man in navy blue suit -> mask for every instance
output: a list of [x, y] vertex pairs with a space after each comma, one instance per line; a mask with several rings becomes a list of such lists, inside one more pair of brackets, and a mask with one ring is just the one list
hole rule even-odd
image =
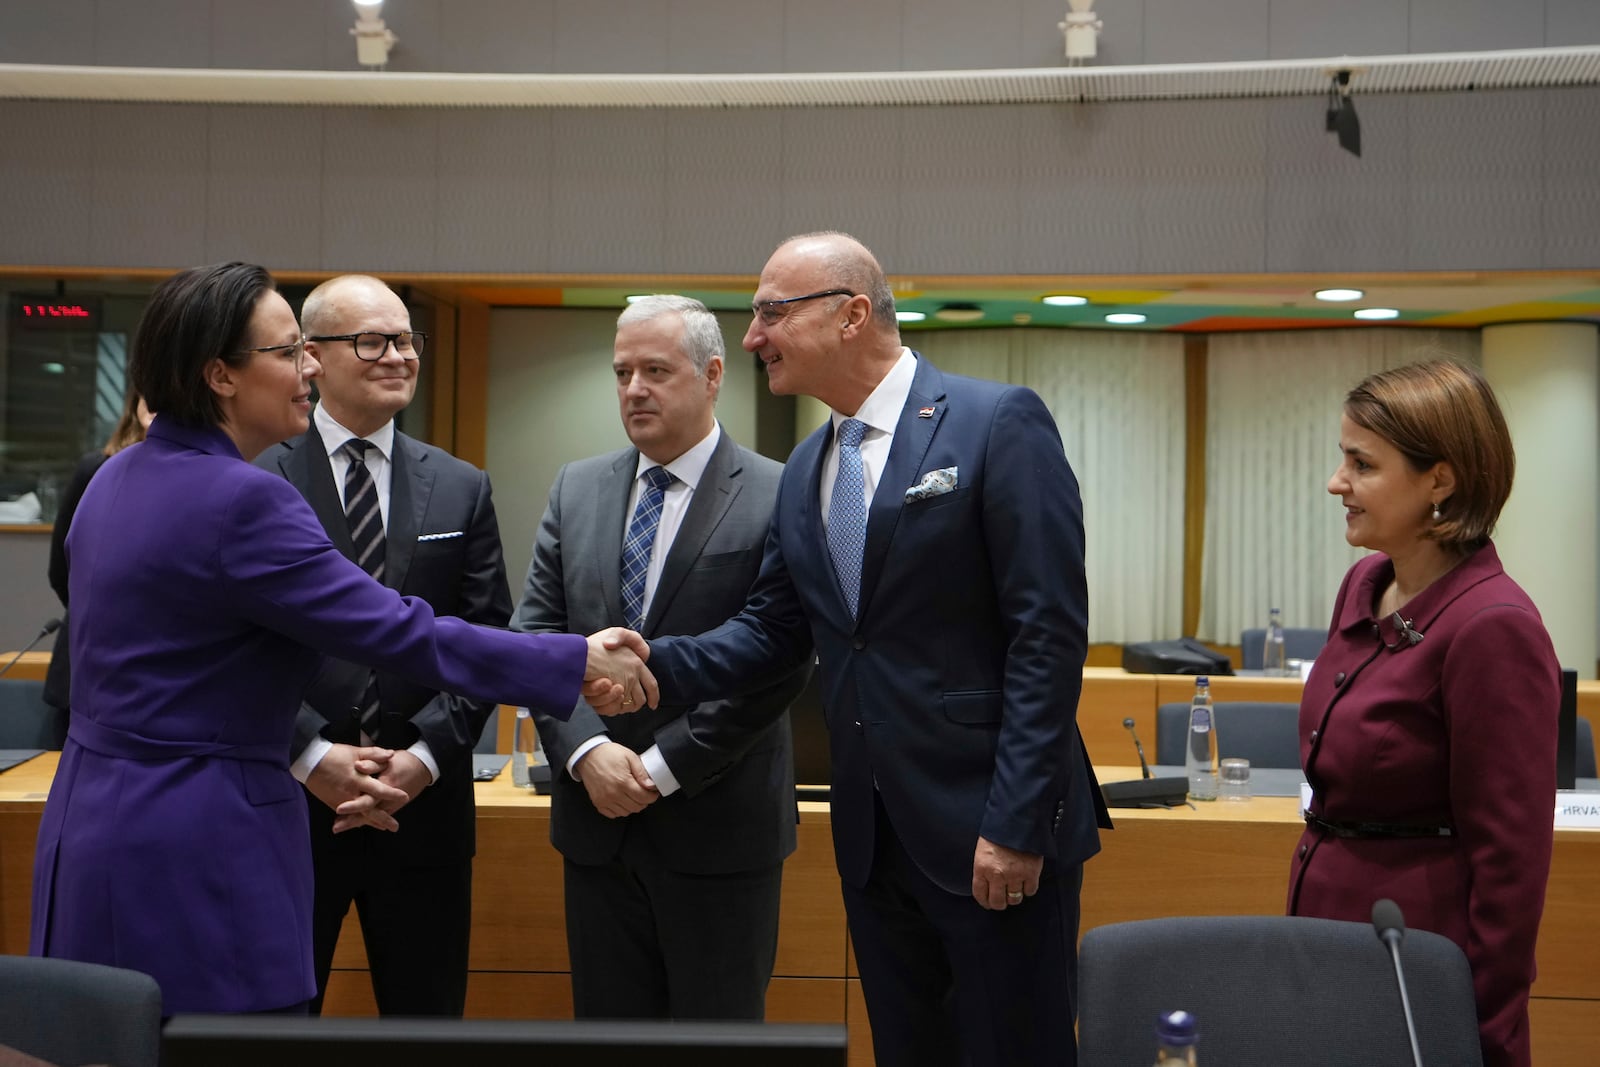
[[1088, 636], [1081, 498], [1050, 412], [1029, 389], [944, 374], [900, 343], [892, 293], [873, 254], [846, 234], [820, 233], [790, 239], [777, 249], [762, 272], [744, 347], [762, 359], [774, 394], [809, 394], [832, 408], [831, 419], [796, 448], [783, 473], [760, 573], [742, 613], [709, 634], [652, 640], [650, 666], [672, 701], [693, 701], [746, 693], [817, 651], [832, 758], [832, 820], [836, 857], [880, 1067], [1073, 1064], [1076, 947], [1082, 864], [1099, 849], [1098, 826], [1110, 824], [1074, 720]]

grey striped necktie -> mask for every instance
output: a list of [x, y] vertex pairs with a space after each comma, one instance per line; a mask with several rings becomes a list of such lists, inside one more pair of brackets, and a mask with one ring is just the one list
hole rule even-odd
[[349, 531], [355, 550], [355, 562], [378, 581], [383, 581], [385, 560], [385, 534], [376, 486], [365, 461], [365, 451], [373, 446], [365, 439], [353, 438], [341, 446], [349, 462], [344, 481], [345, 512]]
[[[345, 513], [355, 552], [355, 561], [372, 577], [381, 582], [384, 576], [386, 551], [385, 534], [376, 486], [365, 460], [365, 452], [374, 445], [362, 438], [353, 438], [341, 446], [349, 462], [344, 481]], [[369, 674], [368, 683], [358, 711], [360, 729], [375, 742], [378, 738], [381, 715], [376, 672]]]

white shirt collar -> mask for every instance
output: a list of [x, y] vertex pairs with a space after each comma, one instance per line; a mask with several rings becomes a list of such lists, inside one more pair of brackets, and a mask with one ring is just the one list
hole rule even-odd
[[876, 430], [892, 436], [908, 398], [915, 374], [917, 358], [908, 348], [902, 347], [900, 357], [862, 404], [853, 416], [847, 416], [836, 411], [832, 412], [833, 427], [836, 432], [841, 421], [852, 417], [866, 425], [869, 430]]
[[652, 467], [664, 466], [667, 471], [692, 490], [696, 488], [720, 439], [721, 433], [720, 424], [714, 420], [712, 429], [704, 438], [670, 463], [658, 464], [640, 452], [636, 468], [635, 479]]
[[[330, 459], [349, 440], [358, 436], [335, 420], [319, 401], [313, 412], [313, 418]], [[392, 419], [364, 439], [378, 449], [386, 460], [392, 460], [395, 426]]]

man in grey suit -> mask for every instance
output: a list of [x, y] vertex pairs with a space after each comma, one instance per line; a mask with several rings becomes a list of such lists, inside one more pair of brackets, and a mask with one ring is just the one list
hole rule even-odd
[[[796, 805], [787, 707], [806, 682], [802, 669], [743, 699], [656, 708], [606, 722], [581, 702], [567, 723], [540, 716], [536, 724], [553, 769], [551, 841], [563, 855], [567, 928], [576, 1016], [761, 1019], [775, 956], [783, 859], [795, 848]], [[694, 634], [724, 621], [740, 608], [759, 567], [782, 465], [736, 445], [713, 417], [724, 369], [722, 336], [714, 316], [698, 300], [652, 295], [632, 304], [619, 318], [612, 364], [622, 420], [633, 447], [568, 464], [558, 475], [536, 538], [526, 588], [511, 628], [537, 632], [591, 631], [626, 621], [646, 636]]]
[[[341, 924], [354, 901], [362, 929], [380, 1014], [462, 1016], [466, 998], [475, 822], [471, 754], [493, 705], [431, 690], [400, 678], [333, 661], [313, 683], [297, 720], [292, 769], [309, 791], [315, 883], [313, 942], [317, 995], [312, 1008], [320, 1012]], [[488, 478], [477, 468], [397, 431], [393, 419], [411, 400], [426, 336], [414, 330], [401, 299], [377, 278], [348, 274], [323, 283], [307, 297], [301, 315], [308, 353], [321, 362], [320, 399], [307, 433], [264, 452], [256, 463], [287, 478], [309, 501], [335, 545], [391, 588], [426, 600], [438, 615], [453, 615], [481, 625], [504, 626], [512, 605]], [[349, 818], [337, 820], [332, 809], [356, 787], [355, 760], [376, 760], [389, 790], [374, 822], [396, 834], [361, 826], [340, 833]]]

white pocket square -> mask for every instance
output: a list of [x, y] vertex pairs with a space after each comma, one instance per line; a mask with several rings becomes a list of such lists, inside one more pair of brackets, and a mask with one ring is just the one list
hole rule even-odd
[[464, 536], [464, 531], [460, 530], [453, 531], [423, 534], [418, 535], [417, 539], [419, 542], [434, 541], [456, 538]]
[[918, 483], [905, 491], [903, 499], [907, 502], [921, 500], [951, 492], [958, 487], [958, 467], [952, 466], [927, 472]]

